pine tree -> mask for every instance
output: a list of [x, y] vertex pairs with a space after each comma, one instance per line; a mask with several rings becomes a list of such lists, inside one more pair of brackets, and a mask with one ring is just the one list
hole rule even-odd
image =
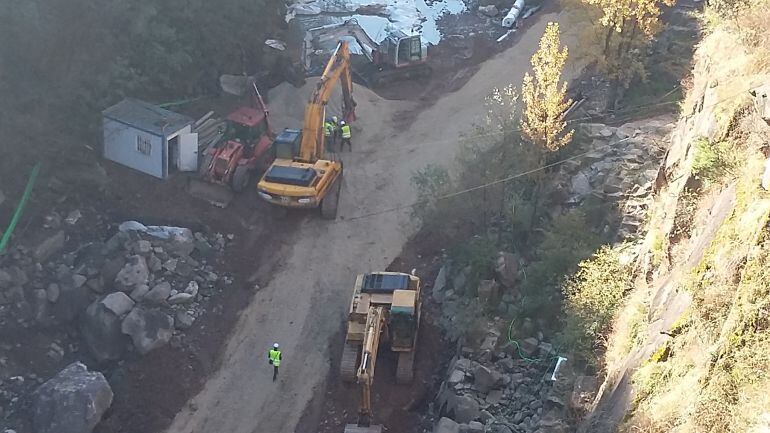
[[560, 80], [568, 55], [567, 47], [561, 48], [558, 23], [550, 22], [547, 27], [541, 39], [538, 51], [533, 55], [531, 62], [533, 69], [533, 75], [526, 73], [523, 81], [521, 97], [524, 104], [524, 109], [521, 123], [523, 135], [530, 141], [545, 151], [552, 151], [557, 150], [567, 144], [572, 139], [573, 131], [564, 132], [566, 125], [563, 114], [572, 102], [566, 97], [567, 83]]

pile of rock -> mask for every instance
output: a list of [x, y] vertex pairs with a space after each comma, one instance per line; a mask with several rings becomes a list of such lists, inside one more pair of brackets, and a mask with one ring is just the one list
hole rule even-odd
[[661, 162], [665, 154], [666, 137], [673, 129], [673, 118], [665, 116], [626, 124], [618, 127], [589, 123], [580, 125], [580, 132], [591, 140], [582, 148], [583, 155], [561, 165], [557, 178], [558, 190], [566, 192], [565, 203], [569, 205], [576, 205], [592, 195], [606, 201], [617, 202], [622, 214], [622, 220], [619, 234], [621, 238], [633, 237], [646, 218], [646, 212], [649, 205]]
[[485, 432], [505, 433], [528, 432], [567, 432], [568, 426], [566, 422], [568, 405], [567, 390], [572, 384], [560, 377], [557, 381], [551, 381], [553, 363], [548, 361], [554, 356], [552, 345], [532, 338], [521, 344], [521, 349], [526, 356], [546, 360], [542, 362], [521, 359], [511, 345], [498, 346], [498, 336], [492, 331], [485, 339], [478, 350], [464, 347], [450, 363], [447, 373], [447, 379], [441, 383], [434, 405], [439, 420], [434, 429], [434, 433]]
[[[143, 354], [168, 342], [174, 329], [187, 329], [201, 313], [200, 301], [233, 282], [230, 277], [216, 273], [210, 261], [225, 248], [226, 238], [220, 234], [210, 237], [183, 228], [159, 238], [156, 233], [125, 229], [118, 232], [105, 242], [90, 242], [47, 263], [43, 262], [64, 248], [65, 232], [59, 231], [30, 251], [22, 247], [16, 248], [0, 271], [0, 303], [11, 306], [10, 310], [22, 326], [65, 324], [77, 320], [85, 343], [96, 361], [118, 360], [124, 355], [129, 337], [137, 351]], [[0, 320], [4, 321], [9, 319], [3, 315]]]
[[477, 285], [470, 284], [471, 267], [453, 271], [450, 263], [443, 265], [432, 286], [432, 299], [442, 305], [441, 309], [442, 315], [440, 323], [443, 329], [450, 331], [448, 336], [453, 337], [451, 330], [465, 327], [465, 325], [457, 322], [464, 320], [477, 321], [478, 317], [473, 312], [474, 308], [494, 309], [502, 315], [506, 315], [515, 312], [516, 303], [520, 296], [519, 276], [520, 257], [514, 253], [500, 252], [492, 265], [495, 270], [494, 279], [480, 280]]
[[[222, 291], [234, 281], [219, 270], [223, 252], [232, 236], [195, 233], [187, 229], [168, 227], [145, 227], [140, 224], [123, 225], [105, 241], [98, 234], [104, 226], [91, 232], [76, 224], [83, 216], [78, 212], [71, 212], [66, 218], [48, 217], [41, 233], [49, 233], [31, 246], [14, 245], [0, 260], [0, 326], [12, 335], [19, 329], [20, 339], [0, 342], [0, 418], [16, 411], [23, 402], [23, 397], [44, 381], [41, 373], [61, 369], [65, 363], [78, 359], [100, 363], [121, 360], [130, 353], [145, 354], [169, 343], [173, 336], [189, 328], [204, 312], [206, 299]], [[39, 357], [33, 366], [27, 360], [31, 357]], [[33, 339], [34, 343], [28, 346], [22, 338]]]

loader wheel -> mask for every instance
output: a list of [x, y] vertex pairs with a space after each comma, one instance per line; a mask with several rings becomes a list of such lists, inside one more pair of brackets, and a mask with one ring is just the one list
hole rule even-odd
[[201, 164], [198, 169], [199, 174], [202, 178], [207, 176], [208, 171], [210, 166], [213, 159], [213, 155], [209, 154], [205, 154], [203, 158]]
[[343, 174], [341, 171], [334, 183], [330, 188], [323, 200], [321, 201], [320, 208], [321, 216], [325, 219], [335, 220], [337, 216], [340, 194], [342, 186]]
[[246, 165], [241, 165], [236, 168], [232, 181], [232, 187], [235, 192], [239, 193], [243, 191], [247, 188], [250, 183], [251, 179], [251, 171]]
[[414, 374], [414, 362], [415, 350], [411, 350], [411, 351], [399, 353], [396, 375], [396, 382], [399, 384], [408, 384], [412, 382]]
[[353, 344], [345, 343], [342, 354], [340, 364], [340, 377], [342, 381], [350, 383], [354, 382], [356, 374], [358, 360], [360, 347], [359, 345]]

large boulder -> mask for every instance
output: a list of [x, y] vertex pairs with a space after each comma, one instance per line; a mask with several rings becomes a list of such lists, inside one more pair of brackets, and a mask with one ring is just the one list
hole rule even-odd
[[447, 266], [442, 266], [439, 271], [433, 285], [432, 290], [432, 296], [435, 301], [440, 302], [444, 300], [447, 283], [447, 275], [448, 271]]
[[89, 294], [89, 289], [85, 286], [75, 287], [70, 284], [59, 284], [58, 287], [58, 295], [56, 294], [57, 289], [50, 288], [50, 296], [56, 300], [51, 309], [51, 313], [58, 322], [63, 323], [67, 323], [78, 317], [89, 304], [91, 300]]
[[478, 10], [480, 14], [490, 17], [494, 17], [498, 15], [500, 13], [495, 5], [488, 5], [486, 6], [479, 6]]
[[454, 414], [454, 419], [458, 422], [463, 423], [467, 423], [474, 420], [480, 416], [480, 409], [479, 404], [475, 399], [468, 395], [463, 395], [456, 398], [454, 402], [454, 406], [453, 410]]
[[70, 365], [42, 385], [32, 395], [33, 409], [33, 424], [36, 433], [90, 433], [94, 428], [111, 404], [113, 396], [112, 390], [103, 375], [98, 372], [89, 372], [83, 363], [77, 362]]
[[493, 280], [481, 280], [477, 288], [477, 294], [480, 301], [484, 303], [491, 303], [496, 302], [499, 298], [499, 286], [497, 282]]
[[473, 369], [474, 381], [474, 388], [482, 393], [487, 393], [498, 384], [501, 379], [501, 374], [495, 370], [491, 369], [479, 364]]
[[157, 284], [143, 297], [143, 301], [152, 304], [159, 304], [165, 301], [170, 296], [172, 289], [171, 285], [167, 282], [162, 282]]
[[65, 246], [66, 237], [64, 231], [60, 231], [52, 236], [45, 239], [34, 248], [33, 255], [34, 259], [38, 262], [43, 263], [47, 261], [49, 257], [61, 250]]
[[0, 269], [0, 289], [5, 289], [9, 288], [14, 285], [14, 280], [13, 276], [9, 272], [4, 269]]
[[437, 423], [433, 429], [433, 433], [460, 433], [460, 428], [459, 424], [450, 418], [442, 417]]
[[122, 292], [115, 292], [106, 296], [101, 300], [101, 304], [112, 312], [118, 317], [122, 317], [130, 311], [134, 307], [135, 303], [129, 296]]
[[174, 329], [174, 321], [170, 316], [155, 308], [151, 309], [147, 309], [140, 307], [136, 307], [127, 315], [122, 324], [122, 332], [130, 336], [136, 349], [142, 354], [146, 354], [150, 351], [168, 344]]
[[81, 322], [81, 331], [87, 346], [92, 354], [98, 361], [117, 360], [123, 355], [127, 341], [121, 330], [122, 318], [133, 307], [134, 303], [125, 293], [115, 292], [89, 305]]
[[510, 288], [514, 288], [518, 279], [518, 257], [514, 254], [505, 252], [501, 252], [498, 256], [495, 268], [498, 280], [502, 284], [506, 287]]
[[140, 255], [131, 255], [128, 259], [124, 266], [118, 273], [114, 281], [124, 290], [133, 289], [135, 286], [147, 283], [149, 278], [149, 270], [145, 258]]

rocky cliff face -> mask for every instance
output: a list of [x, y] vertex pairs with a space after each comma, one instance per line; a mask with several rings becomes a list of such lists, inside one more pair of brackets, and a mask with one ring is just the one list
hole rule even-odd
[[[766, 108], [770, 68], [761, 59], [767, 57], [767, 47], [758, 47], [733, 21], [727, 20], [709, 31], [697, 50], [690, 88], [655, 182], [655, 194], [646, 216], [647, 223], [638, 229], [643, 235], [635, 245], [637, 288], [629, 296], [624, 310], [619, 315], [607, 354], [607, 376], [579, 432], [635, 431], [666, 432], [767, 431], [770, 403], [764, 392], [770, 384], [767, 366], [770, 344], [768, 307], [770, 303], [767, 231], [770, 213], [770, 196], [763, 186], [770, 130]], [[751, 14], [767, 13], [767, 2], [759, 1]]]

